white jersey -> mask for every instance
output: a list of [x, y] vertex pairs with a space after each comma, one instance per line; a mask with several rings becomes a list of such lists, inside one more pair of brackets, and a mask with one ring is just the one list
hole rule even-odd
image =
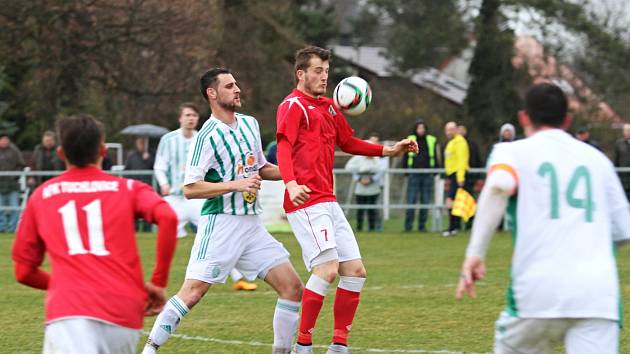
[[[184, 184], [190, 184], [202, 180], [209, 182], [225, 182], [243, 179], [258, 173], [259, 169], [267, 163], [262, 149], [259, 126], [256, 118], [236, 113], [237, 128], [232, 128], [212, 115], [204, 124], [193, 144], [188, 156]], [[206, 200], [201, 215], [224, 213], [234, 215], [252, 215], [261, 213], [261, 209], [255, 194], [238, 192], [232, 192]]]
[[186, 138], [182, 133], [180, 128], [164, 135], [160, 140], [157, 151], [154, 166], [155, 176], [159, 185], [169, 184], [170, 188], [170, 195], [182, 195], [182, 186], [184, 182], [187, 155], [190, 147], [197, 135], [195, 130], [192, 137]]
[[620, 302], [619, 285], [613, 241], [620, 237], [629, 237], [629, 232], [623, 232], [618, 235], [612, 230], [612, 215], [629, 206], [613, 166], [607, 157], [594, 148], [573, 138], [563, 131], [555, 129], [538, 132], [530, 138], [510, 143], [496, 144], [488, 162], [491, 173], [494, 168], [502, 168], [513, 172], [518, 183], [517, 192], [508, 204], [508, 211], [513, 221], [514, 250], [507, 308], [510, 315], [523, 318], [601, 318], [615, 320], [620, 320]]

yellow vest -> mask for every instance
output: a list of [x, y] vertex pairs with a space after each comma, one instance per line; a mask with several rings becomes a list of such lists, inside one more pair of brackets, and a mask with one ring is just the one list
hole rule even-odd
[[469, 148], [466, 139], [458, 134], [448, 142], [445, 148], [444, 159], [444, 164], [447, 176], [456, 172], [457, 182], [462, 184], [465, 180], [465, 176], [466, 172], [469, 168]]

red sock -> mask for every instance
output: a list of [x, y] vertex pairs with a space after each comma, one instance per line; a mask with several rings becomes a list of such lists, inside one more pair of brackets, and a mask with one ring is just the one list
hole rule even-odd
[[301, 344], [308, 345], [312, 344], [312, 333], [315, 327], [316, 321], [320, 312], [324, 300], [324, 296], [318, 294], [305, 287], [302, 298], [302, 312], [300, 321], [298, 337], [297, 338], [297, 342]]
[[360, 292], [355, 292], [340, 288], [337, 288], [333, 311], [334, 313], [334, 333], [332, 341], [334, 343], [347, 345], [348, 336], [359, 302]]

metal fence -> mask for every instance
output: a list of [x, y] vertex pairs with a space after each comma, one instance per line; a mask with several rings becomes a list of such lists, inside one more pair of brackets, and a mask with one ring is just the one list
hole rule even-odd
[[[443, 169], [412, 169], [390, 168], [383, 171], [381, 192], [376, 203], [370, 205], [354, 203], [354, 192], [357, 181], [352, 172], [344, 169], [334, 169], [335, 183], [335, 189], [338, 201], [346, 213], [358, 209], [376, 209], [380, 211], [381, 217], [385, 220], [395, 217], [400, 217], [408, 209], [425, 209], [429, 211], [428, 216], [434, 231], [440, 230], [446, 213], [445, 199], [446, 193]], [[8, 183], [15, 186], [6, 193], [17, 192], [19, 202], [15, 205], [9, 205], [5, 201], [0, 201], [0, 212], [22, 211], [31, 192], [43, 179], [58, 175], [63, 171], [30, 171], [26, 169], [22, 171], [0, 171], [0, 197], [6, 188], [2, 188]], [[431, 202], [427, 204], [416, 203], [412, 204], [407, 204], [407, 191], [410, 174], [427, 174], [431, 176], [433, 183]], [[148, 181], [152, 181], [153, 187], [157, 189], [157, 184], [152, 170], [114, 170], [108, 172], [114, 175]], [[474, 194], [480, 190], [485, 176], [486, 169], [470, 169], [466, 178], [476, 181], [466, 187]], [[619, 175], [630, 181], [630, 167], [616, 169]]]

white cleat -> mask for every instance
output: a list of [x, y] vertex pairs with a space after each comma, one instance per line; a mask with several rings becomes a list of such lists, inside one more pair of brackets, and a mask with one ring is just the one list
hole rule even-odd
[[336, 344], [331, 344], [328, 349], [326, 353], [327, 354], [348, 354], [349, 352], [349, 350], [347, 346]]
[[273, 346], [275, 347], [272, 347], [272, 354], [290, 354], [291, 352], [291, 348], [287, 348], [277, 347]]
[[312, 345], [307, 346], [303, 346], [299, 344], [295, 344], [292, 351], [291, 350], [291, 354], [313, 354]]

